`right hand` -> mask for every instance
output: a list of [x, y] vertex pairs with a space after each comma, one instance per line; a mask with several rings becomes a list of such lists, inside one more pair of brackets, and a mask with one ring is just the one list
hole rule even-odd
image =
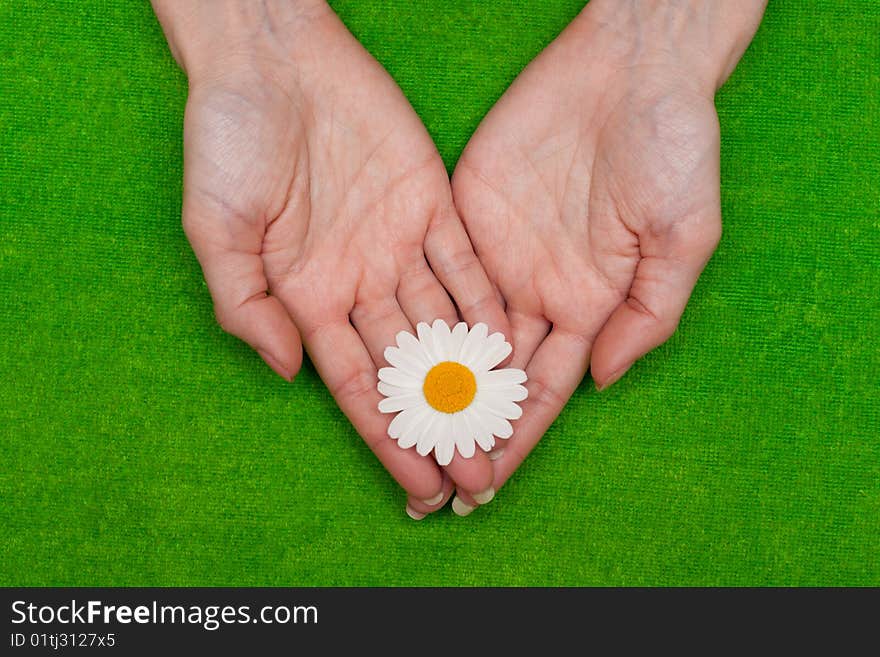
[[[482, 122], [463, 153], [453, 177], [454, 199], [489, 277], [503, 296], [512, 327], [513, 366], [527, 371], [529, 396], [522, 404], [523, 415], [495, 465], [494, 489], [499, 489], [533, 449], [590, 369], [599, 389], [614, 383], [637, 359], [669, 338], [677, 327], [694, 285], [720, 238], [719, 125], [712, 98], [734, 66], [757, 25], [764, 4], [759, 0], [688, 4], [673, 2], [633, 3], [593, 0], [575, 21], [524, 70]], [[468, 508], [479, 501], [461, 496]]]

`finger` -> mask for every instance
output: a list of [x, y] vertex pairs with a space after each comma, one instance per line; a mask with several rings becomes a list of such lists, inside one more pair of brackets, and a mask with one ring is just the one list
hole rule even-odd
[[465, 517], [469, 515], [481, 505], [466, 491], [457, 488], [454, 495], [451, 506], [454, 513], [461, 517]]
[[301, 321], [305, 345], [318, 371], [337, 403], [387, 470], [409, 494], [419, 499], [433, 499], [442, 489], [442, 473], [434, 460], [420, 456], [414, 449], [401, 449], [387, 433], [391, 417], [378, 412], [378, 404], [381, 398], [377, 388], [378, 377], [376, 368], [363, 342], [346, 317], [338, 317], [322, 324], [321, 318]]
[[628, 297], [613, 312], [597, 336], [592, 355], [591, 372], [599, 390], [607, 387], [619, 379], [637, 359], [667, 340], [676, 330], [685, 307], [698, 278], [720, 239], [720, 218], [716, 218], [686, 236], [678, 232], [660, 237], [646, 238], [640, 246], [642, 253]]
[[402, 275], [397, 291], [397, 298], [401, 308], [412, 326], [416, 326], [420, 322], [432, 324], [435, 319], [443, 319], [451, 328], [458, 320], [458, 315], [451, 299], [426, 262], [423, 258], [416, 265]]
[[498, 331], [506, 336], [510, 335], [509, 324], [496, 290], [490, 282], [485, 271], [476, 256], [464, 226], [454, 209], [450, 208], [444, 212], [440, 212], [429, 227], [425, 242], [425, 254], [438, 280], [448, 290], [458, 309], [460, 316], [470, 325], [479, 322], [487, 323], [491, 331]]
[[[458, 324], [458, 317], [452, 301], [425, 261], [422, 266], [415, 268], [402, 277], [398, 290], [398, 297], [401, 307], [405, 308], [407, 316], [414, 326], [421, 321], [431, 324], [437, 319], [445, 320], [450, 328]], [[459, 487], [485, 497], [490, 495], [493, 477], [493, 471], [486, 453], [476, 448], [472, 456], [465, 458], [456, 450], [451, 462], [443, 468]]]
[[443, 486], [441, 492], [434, 499], [422, 500], [409, 495], [407, 502], [406, 513], [414, 520], [422, 520], [426, 515], [442, 509], [455, 491], [454, 483], [448, 476], [444, 476], [443, 481]]
[[469, 515], [478, 508], [486, 504], [494, 498], [494, 486], [491, 490], [492, 497], [486, 499], [478, 495], [476, 496], [460, 488], [455, 489], [451, 506], [454, 513], [461, 517], [465, 517]]
[[494, 496], [494, 474], [492, 463], [487, 454], [477, 445], [472, 457], [465, 458], [456, 451], [451, 462], [445, 466], [445, 471], [454, 482], [458, 490], [463, 491], [470, 495], [474, 495], [487, 504]]
[[395, 344], [395, 336], [401, 331], [413, 332], [413, 328], [393, 294], [389, 293], [387, 296], [369, 301], [357, 302], [350, 315], [351, 321], [368, 350], [371, 358], [377, 369], [386, 365], [384, 354], [386, 348]]
[[590, 343], [587, 338], [555, 327], [538, 348], [526, 369], [528, 380], [525, 385], [528, 390], [528, 398], [521, 403], [522, 417], [515, 421], [513, 435], [498, 445], [500, 456], [492, 461], [495, 473], [494, 487], [497, 491], [519, 466], [539, 441], [558, 415], [576, 389], [586, 373], [590, 356]]
[[248, 343], [277, 374], [290, 381], [301, 368], [302, 351], [299, 333], [285, 308], [278, 299], [267, 294], [268, 286], [260, 254], [262, 235], [256, 234], [232, 235], [222, 229], [226, 223], [223, 217], [211, 217], [192, 208], [184, 203], [184, 229], [198, 259], [213, 300], [217, 321], [224, 330]]
[[508, 314], [511, 327], [511, 343], [514, 349], [509, 367], [524, 369], [531, 360], [538, 347], [547, 336], [551, 327], [550, 322], [540, 315], [526, 313], [513, 309], [508, 309]]

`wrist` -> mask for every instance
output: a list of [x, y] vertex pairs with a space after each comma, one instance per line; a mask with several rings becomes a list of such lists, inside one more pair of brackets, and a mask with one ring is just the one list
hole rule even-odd
[[688, 78], [701, 92], [713, 95], [731, 73], [751, 40], [760, 22], [767, 0], [636, 0], [629, 2], [614, 0], [591, 0], [578, 18], [603, 45], [611, 66], [618, 69], [667, 67]]
[[311, 21], [331, 11], [325, 0], [188, 0], [151, 0], [173, 55], [192, 83], [196, 80], [219, 75], [232, 63], [251, 63], [263, 65], [274, 60], [287, 61], [290, 50]]

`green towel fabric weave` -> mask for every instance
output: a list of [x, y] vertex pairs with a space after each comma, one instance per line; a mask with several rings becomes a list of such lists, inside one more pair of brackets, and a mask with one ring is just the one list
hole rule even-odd
[[[529, 460], [489, 506], [462, 520], [447, 509], [417, 524], [404, 515], [404, 496], [352, 429], [308, 364], [293, 385], [280, 380], [244, 345], [215, 326], [208, 291], [181, 229], [182, 120], [187, 87], [147, 2], [0, 1], [0, 536], [0, 585], [880, 585], [880, 303], [880, 4], [874, 0], [772, 2], [755, 40], [717, 100], [722, 127], [722, 188], [725, 234], [672, 340], [638, 363], [619, 384], [600, 394], [586, 380]], [[525, 64], [577, 14], [583, 1], [433, 2], [347, 0], [332, 3], [351, 30], [394, 76], [430, 130], [450, 170], [478, 122]]]

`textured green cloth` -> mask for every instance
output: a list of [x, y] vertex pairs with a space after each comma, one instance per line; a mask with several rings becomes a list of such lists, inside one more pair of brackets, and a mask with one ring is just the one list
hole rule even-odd
[[[180, 226], [182, 123], [186, 86], [147, 2], [0, 0], [0, 585], [880, 585], [880, 422], [878, 341], [880, 272], [880, 101], [880, 2], [772, 2], [755, 41], [717, 101], [723, 130], [722, 167], [725, 234], [673, 339], [637, 364], [618, 385], [599, 395], [587, 380], [530, 458], [492, 504], [463, 520], [447, 509], [417, 524], [404, 515], [404, 496], [349, 425], [309, 365], [291, 386], [272, 373], [249, 348], [216, 327], [207, 290]], [[395, 77], [428, 127], [450, 169], [480, 119], [523, 66], [579, 11], [578, 0], [395, 2], [346, 1], [333, 4], [355, 34]]]

